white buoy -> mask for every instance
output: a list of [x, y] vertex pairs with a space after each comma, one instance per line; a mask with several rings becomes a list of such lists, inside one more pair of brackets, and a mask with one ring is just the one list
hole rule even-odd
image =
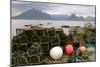
[[63, 51], [61, 47], [57, 46], [53, 47], [50, 51], [50, 56], [54, 59], [56, 60], [61, 58], [63, 54]]

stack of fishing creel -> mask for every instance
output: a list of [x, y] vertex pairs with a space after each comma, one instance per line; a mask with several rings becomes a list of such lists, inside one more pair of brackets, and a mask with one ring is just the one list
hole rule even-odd
[[[78, 55], [73, 58], [71, 58], [71, 62], [76, 62], [80, 62], [80, 60], [82, 61], [87, 61], [87, 60], [88, 59], [81, 56], [74, 53], [78, 50], [80, 50], [81, 52], [83, 51], [84, 53], [85, 49], [85, 45], [84, 47], [81, 46], [80, 48], [79, 43], [76, 43], [79, 41], [75, 41], [76, 37], [75, 39], [73, 38], [74, 36], [75, 34], [70, 36], [67, 39], [67, 35], [63, 32], [63, 29], [59, 28], [53, 28], [55, 27], [49, 28], [45, 28], [37, 27], [33, 27], [35, 28], [23, 29], [17, 29], [16, 34], [17, 32], [17, 35], [13, 37], [11, 45], [12, 49], [12, 64], [16, 66], [23, 65], [41, 64], [44, 59], [47, 59], [55, 61], [56, 60], [62, 59], [62, 56], [65, 55], [69, 56], [71, 57], [73, 54]], [[72, 43], [70, 45], [70, 43], [68, 44], [66, 43], [68, 39], [70, 40], [72, 39]], [[73, 36], [73, 37], [70, 37], [72, 36]], [[68, 59], [70, 60], [70, 58]], [[86, 59], [86, 60], [83, 60], [85, 59]], [[78, 58], [78, 61], [77, 60]]]
[[62, 37], [63, 35], [64, 34], [62, 29], [60, 30], [55, 29], [57, 28], [47, 28], [33, 27], [35, 28], [23, 29], [16, 29], [16, 33], [17, 35], [12, 38], [12, 44], [11, 42], [12, 46], [11, 44], [12, 50], [12, 64], [15, 65], [19, 66], [20, 65], [26, 65], [37, 64], [41, 63], [42, 60], [47, 57], [50, 57], [49, 53], [51, 48], [55, 47], [56, 46], [62, 46], [59, 44], [61, 44], [64, 38]]

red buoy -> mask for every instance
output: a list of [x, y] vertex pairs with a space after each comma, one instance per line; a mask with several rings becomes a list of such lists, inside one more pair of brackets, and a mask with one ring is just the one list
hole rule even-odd
[[72, 45], [70, 44], [69, 44], [65, 46], [65, 50], [66, 54], [71, 55], [73, 53], [74, 49]]

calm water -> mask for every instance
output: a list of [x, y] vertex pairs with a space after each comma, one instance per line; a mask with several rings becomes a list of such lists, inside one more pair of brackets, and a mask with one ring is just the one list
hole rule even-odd
[[[93, 23], [95, 22], [83, 21], [64, 21], [50, 20], [12, 20], [11, 26], [12, 28], [11, 29], [12, 33], [11, 31], [11, 36], [15, 36], [16, 34], [16, 29], [19, 28], [23, 28], [25, 24], [26, 25], [29, 24], [36, 25], [43, 24], [42, 28], [43, 27], [48, 27], [46, 28], [52, 27], [61, 28], [62, 25], [75, 26], [82, 26], [83, 28], [84, 24], [89, 23]], [[63, 28], [64, 32], [64, 33], [68, 34], [68, 30], [70, 29], [67, 28]], [[48, 24], [49, 23], [51, 24]]]

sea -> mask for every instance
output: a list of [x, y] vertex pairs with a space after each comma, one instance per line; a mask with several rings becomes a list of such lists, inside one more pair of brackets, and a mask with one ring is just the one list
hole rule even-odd
[[[65, 26], [78, 26], [85, 27], [83, 26], [87, 23], [90, 23], [94, 24], [96, 22], [92, 21], [74, 21], [60, 20], [24, 20], [20, 19], [22, 20], [16, 19], [12, 19], [11, 22], [11, 37], [16, 36], [16, 29], [19, 28], [23, 28], [25, 24], [26, 25], [30, 25], [30, 24], [34, 26], [38, 25], [39, 27], [39, 24], [44, 24], [40, 26], [48, 28], [54, 27], [57, 28], [62, 28], [61, 26], [67, 25]], [[69, 34], [69, 28], [63, 28], [65, 34], [67, 34], [65, 35]]]

